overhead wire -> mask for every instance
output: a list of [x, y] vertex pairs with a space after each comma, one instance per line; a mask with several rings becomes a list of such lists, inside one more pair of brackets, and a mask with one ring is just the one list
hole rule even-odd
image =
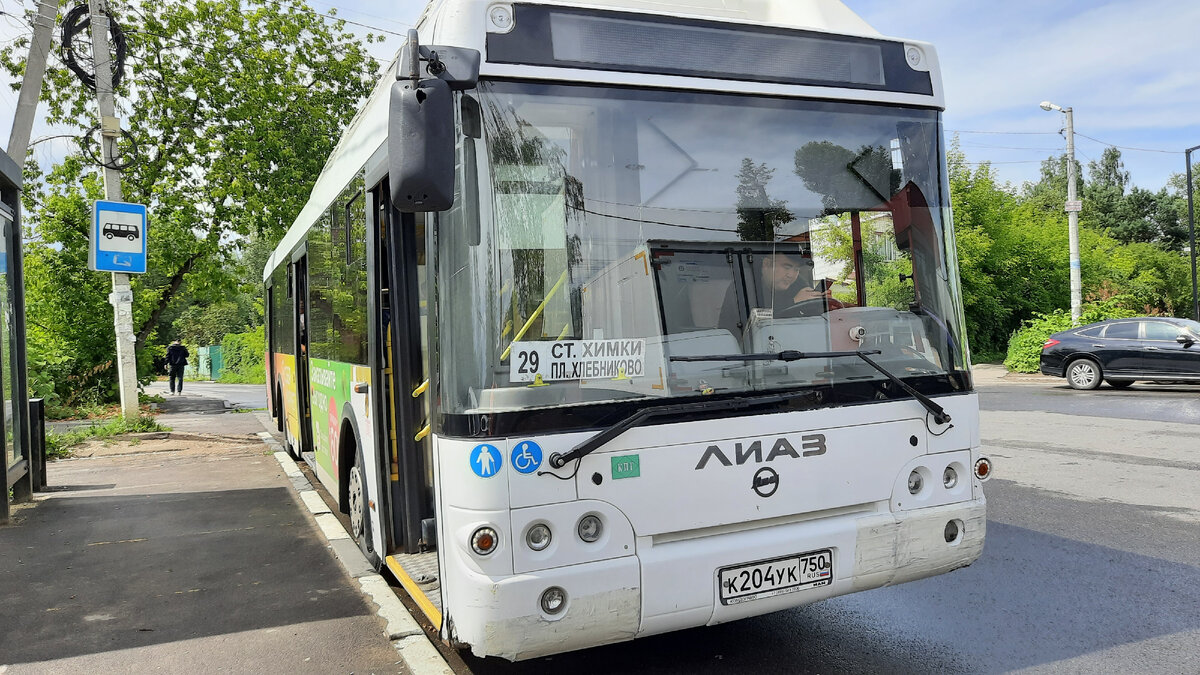
[[1176, 151], [1157, 149], [1142, 148], [1118, 145], [1097, 139], [1079, 132], [1075, 131], [1075, 135], [1082, 137], [1107, 146], [1124, 150], [1147, 152], [1153, 152], [1167, 154], [1184, 154], [1184, 151]]

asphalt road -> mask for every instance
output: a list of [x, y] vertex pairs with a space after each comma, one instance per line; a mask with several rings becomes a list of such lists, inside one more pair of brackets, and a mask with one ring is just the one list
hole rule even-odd
[[1055, 383], [981, 386], [981, 433], [986, 451], [995, 461], [995, 478], [985, 485], [989, 502], [988, 539], [981, 559], [971, 567], [940, 577], [844, 597], [806, 607], [717, 627], [696, 629], [519, 664], [466, 658], [475, 673], [534, 673], [550, 669], [579, 673], [648, 673], [1077, 672], [1200, 673], [1200, 427], [1200, 387], [1137, 385], [1132, 389], [1077, 392]]

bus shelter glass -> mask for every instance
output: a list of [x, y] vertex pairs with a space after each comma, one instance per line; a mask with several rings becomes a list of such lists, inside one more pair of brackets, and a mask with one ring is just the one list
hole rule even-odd
[[10, 244], [13, 240], [12, 221], [0, 213], [0, 286], [0, 363], [0, 390], [3, 396], [4, 447], [5, 459], [10, 466], [20, 460], [20, 447], [16, 440], [17, 436], [15, 426], [17, 418], [15, 406], [24, 398], [17, 390], [17, 379], [14, 375], [17, 371], [14, 346], [16, 339], [13, 333], [17, 325], [12, 314], [14, 304], [12, 295], [14, 287], [10, 280], [11, 268], [11, 249]]
[[793, 363], [681, 362], [671, 357], [800, 351], [878, 350], [880, 363], [917, 386], [964, 371], [966, 355], [948, 196], [944, 190], [940, 121], [937, 111], [893, 106], [546, 84], [486, 82], [461, 101], [462, 126], [469, 131], [458, 146], [460, 200], [440, 218], [437, 260], [443, 405], [447, 413], [498, 411], [643, 399], [830, 386], [885, 377], [854, 357]]

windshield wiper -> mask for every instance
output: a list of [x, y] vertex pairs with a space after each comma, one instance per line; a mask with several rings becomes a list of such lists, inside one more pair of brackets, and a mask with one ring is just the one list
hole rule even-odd
[[[783, 402], [800, 397], [813, 395], [812, 391], [793, 391], [789, 392], [749, 397], [728, 398], [678, 404], [661, 405], [644, 408], [580, 443], [564, 454], [552, 453], [548, 461], [551, 467], [555, 469], [561, 468], [571, 461], [582, 458], [628, 430], [638, 426], [654, 418], [689, 413], [745, 409], [767, 404]], [[721, 357], [711, 357], [711, 360], [725, 360]]]
[[868, 357], [867, 354], [881, 354], [880, 350], [831, 352], [804, 352], [793, 350], [784, 350], [776, 353], [760, 353], [704, 356], [671, 356], [670, 361], [692, 362], [701, 361], [781, 361], [788, 362], [807, 359], [844, 357], [853, 356], [858, 357], [913, 397], [932, 415], [935, 423], [939, 425], [951, 422], [951, 416], [938, 404], [912, 387]]
[[[685, 413], [743, 409], [771, 403], [784, 402], [801, 396], [812, 395], [807, 391], [794, 392], [656, 406], [644, 408], [580, 443], [565, 454], [553, 453], [547, 461], [553, 469], [560, 469], [572, 460], [581, 459], [626, 431], [654, 418]], [[802, 352], [794, 350], [786, 350], [776, 353], [762, 353], [698, 356], [672, 356], [669, 360], [680, 362], [743, 361], [792, 361], [817, 358], [858, 357], [877, 370], [923, 405], [938, 425], [949, 423], [952, 418], [941, 406], [907, 384], [869, 358], [867, 354], [880, 354], [880, 350], [833, 352]]]

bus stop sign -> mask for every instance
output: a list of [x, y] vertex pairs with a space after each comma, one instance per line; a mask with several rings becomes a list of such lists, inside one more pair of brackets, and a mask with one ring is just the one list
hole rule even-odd
[[89, 255], [89, 269], [102, 272], [145, 273], [147, 266], [147, 210], [146, 205], [97, 200], [93, 207]]

